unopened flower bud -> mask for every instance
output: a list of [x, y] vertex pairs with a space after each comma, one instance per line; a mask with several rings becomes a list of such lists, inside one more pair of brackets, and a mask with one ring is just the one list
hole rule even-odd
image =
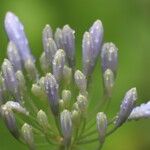
[[64, 46], [64, 50], [65, 50], [68, 61], [69, 66], [73, 68], [74, 68], [75, 62], [75, 37], [74, 35], [75, 31], [71, 29], [69, 25], [65, 25], [62, 30], [63, 40]]
[[120, 111], [118, 115], [118, 117], [115, 123], [116, 126], [118, 127], [122, 125], [128, 118], [133, 109], [135, 105], [135, 101], [137, 100], [137, 93], [136, 88], [133, 88], [128, 91], [127, 92], [125, 95], [125, 96], [120, 107]]
[[29, 124], [26, 123], [22, 126], [21, 131], [23, 139], [27, 145], [28, 145], [31, 150], [34, 150], [35, 149], [34, 138], [32, 128]]
[[79, 127], [81, 120], [81, 112], [77, 110], [73, 110], [71, 114], [72, 114], [72, 122], [75, 127]]
[[40, 126], [42, 126], [43, 129], [47, 129], [49, 126], [48, 118], [46, 114], [43, 110], [40, 110], [37, 114], [37, 120]]
[[103, 76], [104, 88], [105, 94], [109, 97], [113, 96], [112, 95], [112, 91], [114, 86], [114, 83], [115, 81], [113, 72], [109, 69], [108, 69], [104, 72]]
[[51, 109], [54, 115], [58, 115], [59, 110], [58, 101], [59, 103], [58, 89], [58, 85], [56, 80], [54, 76], [50, 73], [48, 73], [45, 78], [44, 83], [45, 81], [45, 89], [49, 102], [50, 103]]
[[71, 91], [69, 90], [63, 90], [62, 93], [62, 99], [63, 99], [66, 106], [69, 106], [71, 99]]
[[16, 72], [18, 70], [22, 70], [22, 64], [20, 56], [18, 50], [13, 42], [10, 41], [7, 48], [7, 52], [8, 58], [12, 64], [15, 71]]
[[36, 81], [38, 78], [38, 72], [34, 62], [30, 59], [26, 60], [25, 64], [25, 68], [29, 77], [30, 80], [32, 80]]
[[82, 45], [82, 56], [83, 68], [83, 72], [86, 77], [90, 76], [92, 73], [94, 69], [95, 64], [95, 60], [93, 54], [94, 56], [93, 51], [93, 45], [92, 38], [89, 32], [85, 32], [83, 36]]
[[99, 55], [101, 48], [101, 47], [103, 40], [103, 33], [104, 31], [102, 23], [100, 20], [96, 20], [91, 27], [89, 31], [92, 38], [93, 44], [93, 56], [96, 60]]
[[18, 85], [18, 84], [14, 70], [12, 65], [8, 59], [4, 59], [4, 61], [2, 65], [2, 73], [4, 80], [6, 88], [14, 97], [15, 95], [15, 99], [16, 97], [18, 101], [19, 98]]
[[32, 86], [31, 90], [33, 94], [37, 97], [43, 98], [45, 96], [44, 92], [39, 85], [35, 83], [36, 84], [32, 84]]
[[6, 16], [5, 17], [5, 29], [7, 33], [8, 37], [10, 41], [14, 42], [14, 43], [16, 46], [18, 50], [20, 56], [24, 63], [27, 61], [25, 60], [32, 59], [30, 60], [34, 61], [32, 56], [30, 50], [27, 38], [25, 34], [23, 25], [22, 24], [17, 16], [11, 12], [7, 12]]
[[50, 70], [50, 66], [48, 64], [46, 58], [45, 53], [44, 51], [40, 57], [40, 62], [41, 68], [44, 73], [46, 73]]
[[47, 24], [44, 28], [42, 34], [42, 39], [44, 50], [45, 51], [47, 47], [47, 41], [48, 39], [53, 37], [52, 29], [51, 26]]
[[59, 102], [59, 108], [60, 112], [64, 110], [65, 108], [65, 104], [63, 99], [60, 99]]
[[20, 103], [12, 101], [8, 101], [5, 103], [5, 107], [7, 107], [7, 108], [15, 111], [26, 115], [29, 115], [29, 113], [26, 109], [25, 107], [24, 109], [23, 105], [22, 107]]
[[128, 118], [128, 120], [136, 120], [146, 118], [150, 118], [150, 102], [149, 100], [146, 104], [144, 103], [139, 106], [135, 107], [130, 114]]
[[16, 73], [16, 77], [18, 82], [18, 86], [19, 92], [22, 97], [22, 99], [25, 95], [27, 90], [26, 83], [24, 76], [22, 72], [23, 71], [18, 70]]
[[83, 112], [85, 112], [87, 109], [88, 105], [88, 101], [86, 97], [80, 94], [77, 98], [77, 102], [79, 109]]
[[52, 63], [55, 55], [57, 51], [57, 47], [54, 40], [51, 38], [50, 37], [47, 41], [45, 52], [45, 57], [47, 62], [49, 66], [52, 66]]
[[72, 79], [72, 69], [65, 65], [63, 69], [63, 76], [64, 82], [68, 85], [69, 85]]
[[112, 43], [105, 43], [102, 48], [101, 55], [101, 61], [103, 74], [107, 69], [111, 69], [114, 74], [114, 77], [116, 77], [118, 62], [118, 50], [116, 46]]
[[60, 115], [61, 129], [64, 139], [64, 142], [67, 146], [68, 142], [69, 144], [71, 139], [72, 133], [72, 125], [71, 114], [68, 110], [64, 110], [63, 113], [62, 111]]
[[54, 36], [55, 41], [58, 49], [64, 49], [64, 45], [63, 40], [62, 30], [59, 28], [57, 28]]
[[75, 82], [77, 86], [81, 92], [84, 91], [82, 92], [86, 91], [87, 85], [87, 81], [85, 76], [80, 70], [76, 70], [74, 76]]
[[65, 52], [61, 49], [59, 49], [56, 53], [53, 60], [53, 74], [58, 82], [59, 81], [60, 81], [63, 75], [63, 70], [65, 63]]
[[18, 139], [19, 138], [19, 134], [18, 127], [17, 126], [15, 117], [13, 111], [9, 108], [3, 105], [1, 108], [1, 114], [8, 129], [13, 136]]
[[100, 143], [104, 143], [106, 134], [107, 126], [107, 119], [106, 115], [102, 112], [99, 112], [97, 115], [96, 120], [97, 124], [97, 128], [99, 136], [99, 139]]

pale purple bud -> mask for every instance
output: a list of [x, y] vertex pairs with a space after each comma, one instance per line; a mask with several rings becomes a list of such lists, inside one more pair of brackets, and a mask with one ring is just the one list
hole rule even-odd
[[53, 60], [53, 74], [58, 82], [59, 81], [60, 81], [63, 76], [63, 70], [65, 63], [65, 57], [66, 55], [64, 51], [65, 50], [59, 49], [56, 53]]
[[120, 112], [118, 114], [118, 118], [117, 118], [115, 123], [117, 127], [121, 126], [128, 118], [133, 109], [135, 105], [135, 101], [137, 100], [137, 93], [136, 88], [134, 88], [130, 89], [130, 90], [126, 92], [125, 96], [120, 107]]
[[29, 124], [25, 123], [22, 127], [21, 129], [21, 133], [23, 138], [25, 142], [29, 147], [29, 149], [34, 150], [35, 150], [34, 138], [32, 128]]
[[93, 45], [92, 38], [89, 32], [85, 32], [83, 37], [82, 44], [82, 56], [83, 68], [83, 72], [85, 75], [86, 76], [90, 76], [92, 74], [95, 64], [95, 60], [94, 56]]
[[20, 56], [18, 52], [18, 50], [13, 42], [10, 41], [7, 48], [7, 52], [8, 58], [12, 64], [16, 73], [17, 70], [22, 70], [22, 64]]
[[15, 95], [15, 98], [18, 98], [19, 94], [18, 91], [19, 93], [18, 88], [18, 84], [14, 70], [12, 65], [8, 59], [4, 59], [4, 61], [2, 65], [2, 73], [4, 80], [6, 88], [14, 97]]
[[45, 81], [45, 90], [51, 107], [51, 109], [54, 115], [58, 115], [59, 111], [59, 103], [58, 105], [59, 101], [58, 89], [58, 85], [57, 82], [54, 76], [50, 73], [48, 73], [45, 78], [44, 83]]
[[72, 134], [72, 126], [71, 113], [67, 110], [63, 110], [65, 111], [61, 112], [60, 116], [61, 130], [64, 138], [64, 142], [66, 145], [70, 142]]
[[129, 117], [128, 116], [128, 120], [136, 120], [144, 118], [150, 118], [150, 101], [145, 104], [144, 103], [139, 106], [135, 107], [132, 111]]
[[59, 28], [57, 28], [55, 32], [54, 38], [58, 49], [64, 49], [64, 45], [63, 40], [62, 30]]
[[99, 139], [100, 143], [104, 143], [107, 129], [107, 119], [106, 115], [102, 112], [99, 112], [97, 115], [96, 120], [97, 124], [97, 128], [99, 136]]
[[93, 49], [94, 53], [92, 54], [95, 56], [93, 56], [96, 60], [100, 52], [102, 43], [103, 41], [103, 33], [104, 31], [102, 23], [100, 20], [96, 20], [98, 21], [95, 21], [89, 31], [92, 38], [93, 44]]
[[55, 54], [57, 50], [57, 47], [54, 40], [52, 38], [48, 38], [50, 39], [47, 39], [47, 42], [45, 48], [45, 57], [48, 64], [50, 67], [52, 64], [52, 62], [54, 58]]
[[112, 43], [105, 43], [102, 48], [101, 55], [101, 62], [102, 70], [104, 73], [107, 69], [111, 69], [115, 76], [116, 77], [117, 68], [118, 64], [118, 50], [116, 46]]
[[45, 24], [45, 26], [42, 33], [42, 39], [44, 50], [48, 49], [47, 48], [47, 42], [49, 38], [53, 38], [53, 35], [51, 26], [47, 24], [46, 26]]
[[85, 76], [80, 70], [76, 70], [74, 76], [75, 82], [77, 86], [80, 91], [86, 91], [87, 85], [87, 80]]
[[74, 67], [75, 65], [75, 38], [74, 33], [76, 32], [72, 29], [71, 29], [69, 25], [65, 25], [62, 30], [63, 39], [64, 49], [66, 53], [68, 61], [68, 63], [70, 67]]
[[7, 12], [6, 16], [5, 17], [5, 29], [7, 33], [8, 37], [10, 41], [14, 42], [14, 43], [16, 46], [21, 57], [21, 59], [23, 60], [24, 64], [27, 59], [31, 59], [33, 62], [33, 58], [31, 54], [27, 38], [25, 34], [23, 25], [22, 24], [17, 16], [11, 12]]
[[15, 117], [13, 111], [9, 108], [3, 105], [1, 108], [1, 115], [4, 120], [5, 123], [7, 127], [10, 132], [15, 138], [19, 138], [19, 132], [17, 126]]

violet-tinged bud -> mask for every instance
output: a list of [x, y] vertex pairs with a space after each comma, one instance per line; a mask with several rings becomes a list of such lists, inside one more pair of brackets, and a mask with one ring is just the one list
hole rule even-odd
[[64, 142], [66, 146], [69, 142], [70, 143], [71, 138], [72, 134], [72, 126], [71, 113], [67, 110], [63, 110], [65, 111], [61, 112], [60, 117], [61, 128], [62, 134], [64, 138]]
[[82, 92], [86, 91], [87, 85], [87, 81], [86, 77], [80, 70], [76, 70], [74, 76], [75, 82], [79, 90]]
[[118, 49], [114, 44], [110, 42], [111, 43], [105, 43], [102, 48], [101, 55], [101, 60], [102, 72], [104, 73], [107, 69], [111, 69], [115, 76], [116, 77], [118, 62]]
[[64, 83], [66, 83], [66, 85], [69, 85], [72, 79], [72, 69], [65, 65], [63, 69], [63, 75]]
[[56, 53], [53, 60], [53, 74], [58, 82], [59, 81], [62, 79], [63, 75], [63, 70], [65, 63], [65, 55], [66, 57], [64, 50], [60, 49], [56, 52]]
[[136, 120], [146, 118], [150, 118], [150, 101], [145, 104], [146, 103], [144, 103], [139, 106], [135, 107], [130, 114], [128, 118], [128, 120]]
[[16, 97], [18, 101], [19, 99], [19, 97], [18, 84], [14, 70], [12, 65], [8, 59], [4, 59], [4, 61], [2, 65], [2, 73], [4, 80], [6, 88], [14, 97], [15, 95], [15, 99]]
[[59, 112], [59, 106], [58, 102], [59, 104], [59, 100], [58, 89], [59, 87], [55, 78], [51, 73], [48, 73], [45, 78], [44, 83], [45, 81], [45, 91], [47, 95], [51, 108], [51, 109], [53, 113], [53, 114], [57, 116]]
[[77, 98], [77, 102], [79, 109], [83, 112], [85, 112], [87, 109], [88, 105], [88, 101], [86, 97], [80, 94]]
[[43, 110], [40, 110], [37, 114], [37, 120], [40, 126], [44, 129], [48, 129], [49, 125], [48, 118], [46, 114]]
[[82, 45], [82, 56], [83, 68], [83, 72], [85, 75], [86, 76], [90, 76], [92, 73], [95, 65], [95, 61], [94, 54], [95, 56], [93, 49], [93, 44], [91, 34], [89, 32], [85, 32], [83, 36]]
[[113, 72], [109, 69], [108, 69], [104, 72], [103, 76], [104, 90], [105, 94], [109, 97], [113, 96], [112, 95], [112, 91], [114, 86], [114, 83], [115, 81]]
[[5, 17], [5, 29], [7, 33], [8, 37], [10, 41], [14, 42], [14, 43], [16, 46], [20, 55], [20, 56], [24, 63], [25, 63], [27, 59], [31, 59], [33, 62], [33, 58], [31, 54], [27, 38], [24, 31], [24, 28], [18, 17], [13, 13], [11, 12], [7, 12], [6, 16]]
[[17, 112], [20, 113], [24, 114], [25, 115], [29, 115], [29, 113], [26, 109], [25, 107], [24, 109], [24, 107], [20, 105], [20, 103], [12, 101], [8, 101], [5, 103], [5, 107], [7, 107], [7, 108]]
[[16, 49], [16, 45], [12, 42], [10, 41], [8, 44], [7, 50], [7, 54], [8, 58], [13, 66], [16, 73], [17, 70], [22, 70], [22, 64], [20, 56], [17, 47]]
[[42, 33], [42, 39], [44, 50], [44, 52], [47, 48], [47, 41], [49, 38], [53, 38], [53, 35], [51, 26], [47, 24], [46, 26], [45, 24], [45, 26]]
[[97, 124], [97, 128], [99, 136], [99, 140], [101, 144], [104, 143], [107, 129], [107, 117], [106, 116], [103, 112], [99, 112], [97, 115], [96, 120]]
[[19, 138], [19, 134], [18, 127], [17, 126], [15, 117], [13, 111], [9, 108], [5, 106], [1, 107], [1, 115], [4, 120], [5, 123], [8, 129], [13, 136], [18, 139]]
[[63, 40], [62, 30], [59, 28], [57, 28], [55, 32], [54, 38], [58, 49], [64, 49], [64, 45]]
[[52, 38], [48, 38], [50, 39], [47, 39], [47, 42], [45, 50], [45, 57], [47, 62], [49, 66], [52, 66], [52, 64], [55, 54], [57, 51], [57, 47], [54, 40]]
[[30, 80], [34, 80], [34, 81], [38, 80], [38, 76], [39, 77], [37, 69], [34, 62], [30, 59], [26, 60], [25, 64], [25, 68], [27, 73]]
[[74, 127], [78, 128], [81, 122], [81, 112], [77, 110], [74, 110], [71, 112], [72, 122], [74, 126]]
[[32, 128], [29, 124], [26, 123], [22, 126], [21, 131], [21, 132], [24, 142], [28, 145], [29, 149], [34, 150], [35, 150], [34, 138]]
[[27, 89], [25, 78], [22, 72], [23, 71], [18, 70], [16, 73], [16, 78], [18, 82], [18, 89], [21, 97], [24, 98], [26, 93]]
[[101, 50], [101, 46], [103, 41], [103, 33], [104, 31], [102, 23], [100, 20], [96, 20], [98, 21], [95, 21], [89, 31], [90, 34], [92, 38], [93, 44], [93, 56], [96, 60]]
[[74, 33], [76, 32], [72, 29], [71, 29], [69, 25], [65, 25], [62, 30], [63, 39], [64, 49], [66, 53], [67, 58], [69, 66], [69, 67], [74, 68], [75, 64], [75, 38]]
[[49, 67], [48, 63], [46, 59], [45, 53], [44, 51], [40, 57], [40, 65], [43, 72], [45, 73], [49, 72], [50, 68], [50, 65]]
[[128, 118], [133, 109], [135, 105], [135, 101], [137, 100], [137, 93], [136, 88], [134, 88], [130, 89], [130, 90], [126, 92], [125, 96], [120, 107], [120, 112], [118, 114], [118, 118], [116, 120], [115, 125], [118, 127], [122, 125]]

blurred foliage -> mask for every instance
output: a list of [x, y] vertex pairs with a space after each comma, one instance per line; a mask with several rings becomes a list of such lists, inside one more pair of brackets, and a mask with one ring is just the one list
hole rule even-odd
[[[105, 33], [104, 41], [111, 41], [115, 43], [119, 49], [119, 63], [118, 76], [114, 93], [109, 110], [109, 115], [112, 116], [118, 111], [120, 103], [126, 91], [130, 88], [136, 86], [139, 94], [139, 103], [148, 101], [150, 97], [150, 66], [150, 42], [150, 0], [0, 0], [0, 63], [2, 63], [4, 57], [6, 57], [7, 37], [4, 28], [4, 17], [7, 11], [12, 11], [20, 18], [24, 25], [30, 44], [33, 53], [38, 59], [41, 52], [43, 51], [41, 37], [42, 28], [48, 23], [49, 23], [55, 31], [55, 27], [61, 27], [65, 24], [69, 24], [76, 32], [76, 42], [77, 60], [78, 66], [81, 66], [81, 48], [82, 36], [85, 30], [88, 30], [92, 23], [97, 19], [101, 19], [104, 25]], [[108, 150], [112, 149], [119, 150], [150, 150], [150, 137], [149, 133], [150, 127], [150, 120], [142, 120], [137, 122], [131, 122], [125, 125], [110, 137], [107, 140], [104, 146], [104, 150]], [[16, 149], [14, 150], [27, 149], [20, 144], [9, 134], [1, 120], [0, 121], [0, 149], [3, 150]], [[100, 65], [98, 64], [93, 78], [92, 91], [93, 93], [91, 107], [95, 105], [102, 92], [101, 85]], [[89, 144], [87, 149], [95, 149], [92, 147], [96, 147], [96, 143], [92, 144]], [[47, 146], [40, 149], [50, 149]], [[85, 147], [81, 148], [85, 150]]]

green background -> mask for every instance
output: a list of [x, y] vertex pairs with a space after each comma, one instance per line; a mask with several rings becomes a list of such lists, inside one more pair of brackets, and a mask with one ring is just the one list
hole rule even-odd
[[[139, 99], [138, 98], [138, 103], [149, 101], [150, 95], [150, 0], [0, 0], [0, 63], [2, 63], [3, 59], [6, 55], [7, 37], [4, 30], [4, 17], [7, 11], [12, 11], [20, 18], [24, 25], [25, 29], [33, 53], [37, 59], [43, 50], [42, 46], [41, 35], [42, 30], [45, 24], [49, 23], [55, 31], [55, 27], [61, 27], [66, 24], [69, 24], [76, 32], [76, 42], [77, 60], [78, 66], [81, 66], [81, 45], [83, 32], [89, 29], [89, 28], [96, 19], [100, 19], [103, 23], [105, 32], [104, 41], [113, 41], [119, 49], [119, 69], [112, 101], [109, 110], [109, 114], [113, 115], [118, 111], [120, 103], [126, 91], [132, 87], [137, 87]], [[150, 150], [150, 120], [142, 120], [135, 122], [131, 122], [123, 126], [115, 133], [108, 138], [104, 146], [104, 150]], [[12, 149], [17, 150], [25, 150], [26, 148], [13, 139], [8, 132], [0, 119], [0, 150], [8, 150]], [[93, 94], [91, 108], [98, 102], [96, 101], [102, 92], [101, 88], [101, 82], [100, 68], [98, 63], [93, 79], [92, 90]], [[94, 143], [87, 148], [83, 147], [82, 149], [93, 149], [98, 146]], [[51, 149], [50, 147], [42, 149]]]

